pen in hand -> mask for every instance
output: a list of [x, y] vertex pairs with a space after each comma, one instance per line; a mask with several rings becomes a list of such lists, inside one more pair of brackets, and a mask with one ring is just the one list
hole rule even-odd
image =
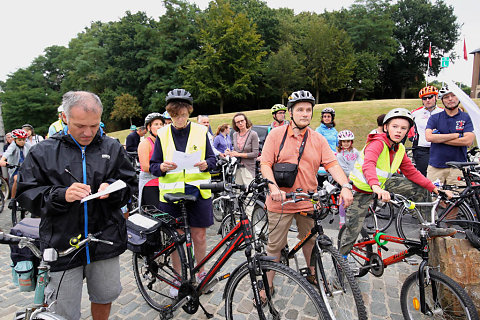
[[[65, 169], [64, 168], [65, 172], [69, 174], [76, 182], [81, 183], [82, 183], [81, 181], [74, 176], [71, 172], [71, 171], [66, 168]], [[88, 193], [91, 194], [91, 192]]]

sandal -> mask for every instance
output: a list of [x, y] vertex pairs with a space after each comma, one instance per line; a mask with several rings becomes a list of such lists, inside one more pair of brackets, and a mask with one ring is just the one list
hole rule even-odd
[[311, 284], [315, 286], [319, 285], [318, 284], [317, 281], [316, 276], [311, 274], [310, 271], [309, 271], [307, 276], [305, 276], [306, 280]]
[[[263, 296], [260, 294], [261, 303], [261, 307], [264, 308], [267, 304], [267, 299], [266, 295], [264, 296]], [[275, 293], [275, 290], [273, 286], [270, 289], [270, 296], [273, 297]], [[254, 297], [253, 300], [252, 300], [254, 308], [257, 308], [256, 302]], [[265, 292], [265, 291], [266, 290], [262, 289], [258, 293]]]

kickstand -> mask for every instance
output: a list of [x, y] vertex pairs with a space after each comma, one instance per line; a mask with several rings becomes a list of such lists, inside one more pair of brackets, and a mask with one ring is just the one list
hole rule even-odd
[[199, 302], [199, 305], [205, 314], [207, 318], [208, 319], [214, 318], [213, 317], [214, 315], [208, 312], [203, 305]]

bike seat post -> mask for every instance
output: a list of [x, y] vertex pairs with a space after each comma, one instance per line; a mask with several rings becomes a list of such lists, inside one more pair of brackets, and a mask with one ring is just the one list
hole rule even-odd
[[[183, 225], [184, 225], [183, 229], [185, 233], [186, 240], [187, 258], [189, 269], [191, 273], [194, 267], [194, 254], [191, 235], [191, 232], [188, 220], [187, 213], [186, 204], [186, 200], [180, 200], [179, 203], [182, 215], [183, 221]], [[191, 274], [192, 279], [193, 278], [193, 274]]]

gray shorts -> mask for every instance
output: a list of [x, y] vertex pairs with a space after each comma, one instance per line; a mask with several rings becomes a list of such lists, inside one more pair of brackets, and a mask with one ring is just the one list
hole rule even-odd
[[90, 302], [101, 304], [107, 304], [113, 302], [120, 294], [122, 290], [120, 279], [120, 271], [119, 256], [105, 260], [96, 261], [88, 265], [75, 268], [66, 271], [50, 272], [50, 280], [45, 290], [45, 301], [49, 304], [56, 299], [58, 284], [63, 274], [64, 274], [60, 287], [57, 300], [52, 309], [58, 314], [69, 319], [76, 320], [81, 318], [81, 304], [83, 280], [85, 277], [87, 285]]

